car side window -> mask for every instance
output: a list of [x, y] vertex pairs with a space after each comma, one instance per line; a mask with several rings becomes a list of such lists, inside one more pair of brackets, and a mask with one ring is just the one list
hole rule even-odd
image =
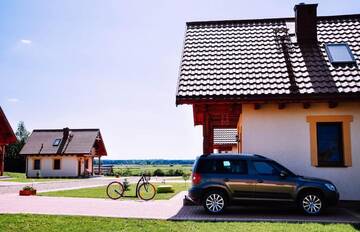
[[216, 163], [216, 173], [220, 173], [239, 174], [247, 174], [247, 166], [246, 161], [236, 160], [218, 160]]
[[254, 162], [253, 163], [254, 167], [257, 173], [261, 175], [278, 175], [279, 171], [268, 162], [260, 161], [256, 161]]

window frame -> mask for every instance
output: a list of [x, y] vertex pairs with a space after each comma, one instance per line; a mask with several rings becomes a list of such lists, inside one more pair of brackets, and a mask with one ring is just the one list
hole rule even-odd
[[[341, 131], [339, 139], [341, 141], [337, 141], [340, 143], [340, 148], [341, 156], [339, 161], [322, 161], [318, 160], [318, 166], [321, 167], [344, 167], [344, 148], [343, 129], [343, 123], [341, 122], [316, 122], [317, 135], [317, 149], [319, 149], [319, 137], [318, 130], [319, 125], [324, 125], [329, 124], [327, 125], [334, 124], [332, 125], [339, 124], [340, 126], [340, 131]], [[316, 155], [318, 156], [317, 158], [319, 159], [319, 153]]]
[[59, 146], [61, 143], [62, 139], [58, 138], [54, 140], [53, 145], [54, 146]]
[[[41, 170], [41, 159], [37, 158], [35, 159], [33, 159], [33, 170]], [[39, 168], [36, 168], [35, 162], [38, 161], [39, 161]]]
[[[352, 51], [347, 43], [326, 43], [325, 45], [325, 49], [330, 62], [333, 64], [355, 64], [356, 62], [355, 58], [352, 52]], [[331, 47], [332, 46], [345, 46], [348, 52], [349, 53], [352, 60], [350, 61], [335, 61], [332, 55], [329, 47]]]
[[[53, 170], [61, 170], [61, 158], [54, 158], [53, 161]], [[55, 162], [58, 161], [59, 161], [59, 168], [55, 168]]]
[[[352, 165], [351, 143], [350, 124], [353, 120], [353, 115], [312, 115], [307, 117], [306, 119], [309, 124], [310, 134], [310, 143], [311, 165], [315, 167], [351, 167]], [[317, 128], [317, 124], [323, 122], [342, 122], [342, 132], [343, 162], [341, 166], [335, 165], [328, 165], [324, 166], [319, 164], [318, 157], [318, 149]]]

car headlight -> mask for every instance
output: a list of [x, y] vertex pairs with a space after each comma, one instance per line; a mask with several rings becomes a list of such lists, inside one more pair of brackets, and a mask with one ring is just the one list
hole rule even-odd
[[326, 183], [325, 186], [331, 191], [336, 191], [336, 187], [332, 184]]

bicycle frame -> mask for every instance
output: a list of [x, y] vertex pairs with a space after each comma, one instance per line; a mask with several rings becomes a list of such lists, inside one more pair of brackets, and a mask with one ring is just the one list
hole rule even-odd
[[[137, 182], [135, 194], [136, 194], [136, 197], [138, 197], [138, 190], [139, 186], [143, 183], [149, 183], [150, 178], [152, 177], [149, 176], [147, 176], [143, 174], [142, 175], [138, 182]], [[148, 177], [148, 180], [147, 178]]]

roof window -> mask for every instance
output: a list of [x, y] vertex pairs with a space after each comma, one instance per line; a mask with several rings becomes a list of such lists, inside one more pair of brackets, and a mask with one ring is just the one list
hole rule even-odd
[[334, 64], [338, 64], [355, 63], [355, 59], [350, 48], [349, 47], [347, 43], [338, 43], [334, 44], [326, 44], [325, 47], [327, 54], [331, 63]]
[[59, 145], [61, 141], [61, 139], [55, 139], [53, 143], [53, 146], [59, 146]]

